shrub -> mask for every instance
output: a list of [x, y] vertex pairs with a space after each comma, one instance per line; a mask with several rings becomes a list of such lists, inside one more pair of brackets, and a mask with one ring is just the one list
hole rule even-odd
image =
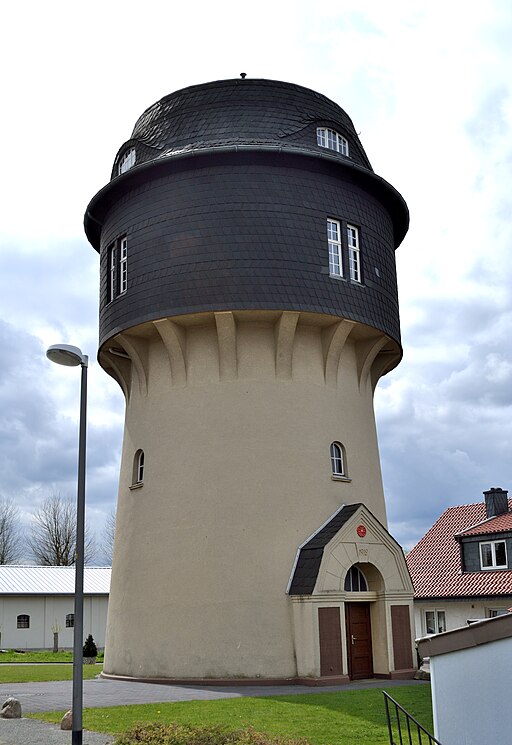
[[97, 647], [91, 634], [90, 633], [84, 643], [83, 650], [83, 657], [96, 657], [98, 652], [97, 651]]
[[219, 726], [200, 727], [183, 725], [174, 723], [168, 724], [153, 724], [135, 726], [119, 736], [115, 741], [115, 745], [253, 745], [309, 745], [308, 741], [302, 738], [294, 740], [257, 732], [251, 728], [231, 731]]

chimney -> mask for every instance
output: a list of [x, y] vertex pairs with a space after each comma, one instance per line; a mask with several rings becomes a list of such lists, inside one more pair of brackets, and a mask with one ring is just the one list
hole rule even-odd
[[483, 492], [485, 498], [486, 514], [487, 518], [489, 518], [508, 512], [508, 492], [499, 487], [492, 487], [488, 490]]

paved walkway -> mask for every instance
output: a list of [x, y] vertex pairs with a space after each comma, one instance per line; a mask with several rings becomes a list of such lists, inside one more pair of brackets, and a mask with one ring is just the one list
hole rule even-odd
[[[423, 681], [366, 680], [333, 687], [314, 687], [293, 685], [271, 686], [186, 686], [164, 685], [108, 680], [99, 678], [84, 681], [84, 707], [103, 707], [141, 703], [153, 703], [195, 700], [208, 700], [254, 696], [311, 694], [354, 689], [381, 688], [387, 689], [403, 685], [424, 685]], [[0, 706], [10, 695], [20, 700], [23, 713], [32, 713], [71, 709], [72, 693], [72, 681], [54, 681], [42, 683], [14, 683], [0, 684]], [[34, 720], [0, 720], [0, 745], [50, 745], [71, 742], [71, 732], [61, 732], [56, 726]], [[84, 732], [84, 745], [103, 745], [114, 742], [109, 736]]]

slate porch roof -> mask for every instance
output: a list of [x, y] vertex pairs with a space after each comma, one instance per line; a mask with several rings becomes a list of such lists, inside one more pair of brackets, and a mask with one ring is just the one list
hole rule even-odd
[[[461, 566], [460, 547], [456, 535], [483, 534], [501, 532], [495, 528], [506, 523], [509, 527], [503, 529], [512, 530], [510, 512], [487, 521], [484, 502], [448, 508], [406, 557], [415, 590], [415, 599], [486, 597], [512, 595], [512, 571], [508, 570], [462, 573]], [[512, 509], [512, 500], [509, 500], [509, 509]]]
[[342, 527], [363, 504], [357, 503], [344, 506], [325, 524], [304, 543], [299, 549], [288, 592], [289, 595], [309, 595], [313, 593], [323, 555], [324, 548]]

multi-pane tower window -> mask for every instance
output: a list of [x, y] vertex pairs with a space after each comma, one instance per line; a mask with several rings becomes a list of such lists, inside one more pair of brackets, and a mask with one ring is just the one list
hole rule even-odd
[[[343, 252], [342, 231], [340, 221], [329, 218], [327, 220], [327, 230], [329, 257], [329, 275], [336, 277], [344, 277], [343, 260]], [[346, 249], [348, 256], [348, 276], [353, 282], [361, 283], [361, 262], [360, 251], [359, 230], [355, 225], [346, 224]]]
[[359, 243], [359, 232], [356, 226], [347, 225], [347, 242], [348, 248], [349, 268], [350, 278], [356, 282], [361, 282], [360, 254]]
[[327, 222], [328, 246], [329, 250], [329, 274], [342, 277], [343, 275], [342, 250], [340, 224], [339, 221], [328, 219]]
[[119, 289], [119, 295], [125, 292], [127, 288], [127, 238], [123, 237], [120, 241], [120, 255], [119, 262], [120, 266]]
[[120, 295], [126, 292], [127, 288], [127, 261], [128, 257], [127, 244], [127, 237], [123, 236], [110, 245], [108, 249], [109, 278], [107, 302], [110, 302]]

